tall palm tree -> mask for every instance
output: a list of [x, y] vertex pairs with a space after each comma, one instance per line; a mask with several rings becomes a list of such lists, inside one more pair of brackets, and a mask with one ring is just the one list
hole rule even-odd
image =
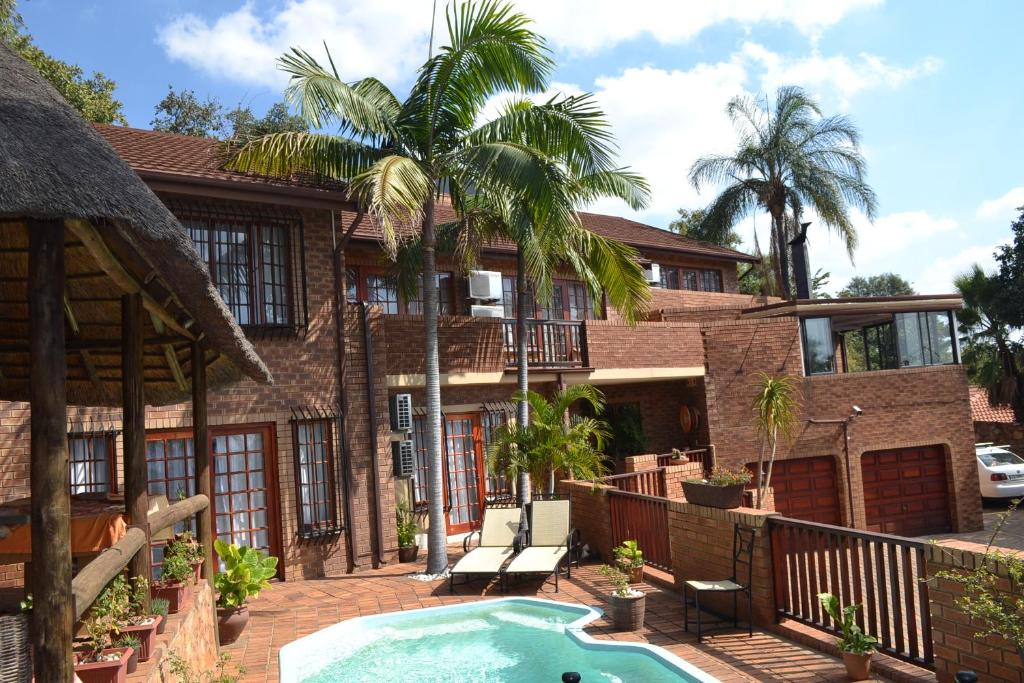
[[1000, 319], [996, 302], [1002, 293], [998, 281], [987, 275], [979, 265], [975, 264], [972, 268], [956, 277], [954, 283], [966, 306], [957, 314], [965, 343], [963, 353], [970, 368], [973, 380], [985, 386], [994, 403], [1009, 403], [1013, 408], [1018, 421], [1024, 421], [1024, 372], [1021, 368], [1022, 345], [1013, 339], [1010, 326]]
[[338, 126], [338, 135], [299, 132], [272, 134], [249, 142], [233, 155], [230, 168], [281, 177], [304, 172], [349, 183], [350, 192], [377, 224], [384, 244], [394, 252], [404, 227], [417, 226], [423, 252], [422, 285], [425, 334], [425, 382], [429, 469], [429, 543], [427, 572], [440, 574], [448, 567], [443, 499], [439, 367], [438, 363], [435, 202], [445, 192], [458, 212], [474, 192], [522, 199], [544, 220], [570, 220], [575, 208], [549, 156], [517, 140], [523, 127], [544, 132], [552, 149], [577, 139], [577, 132], [562, 118], [540, 110], [530, 117], [506, 115], [487, 124], [477, 125], [484, 103], [500, 92], [536, 92], [544, 89], [554, 64], [543, 39], [532, 30], [529, 20], [506, 3], [488, 0], [478, 3], [462, 3], [447, 10], [448, 43], [418, 69], [410, 94], [402, 101], [376, 77], [345, 83], [330, 60], [326, 68], [305, 52], [295, 48], [278, 62], [292, 76], [286, 96], [314, 131], [332, 123]]
[[739, 145], [733, 154], [705, 156], [697, 160], [690, 169], [690, 180], [696, 189], [709, 185], [726, 185], [708, 207], [705, 220], [709, 231], [724, 235], [743, 218], [756, 210], [765, 210], [771, 215], [771, 239], [769, 252], [776, 257], [779, 288], [787, 298], [792, 298], [791, 272], [788, 243], [806, 208], [813, 209], [822, 223], [837, 234], [845, 245], [852, 261], [858, 235], [849, 215], [850, 206], [858, 207], [873, 221], [877, 205], [875, 194], [865, 180], [866, 164], [859, 147], [860, 134], [855, 125], [844, 116], [823, 116], [818, 104], [800, 88], [786, 85], [777, 91], [774, 109], [748, 96], [732, 98], [725, 110], [739, 132]]
[[[770, 486], [779, 439], [788, 440], [792, 439], [799, 421], [798, 415], [800, 406], [797, 389], [792, 380], [785, 376], [775, 377], [763, 372], [758, 374], [757, 388], [758, 393], [753, 404], [756, 431], [761, 441], [758, 458], [756, 499], [755, 506], [759, 509], [763, 507], [767, 491]], [[765, 450], [770, 448], [770, 452], [765, 471]]]

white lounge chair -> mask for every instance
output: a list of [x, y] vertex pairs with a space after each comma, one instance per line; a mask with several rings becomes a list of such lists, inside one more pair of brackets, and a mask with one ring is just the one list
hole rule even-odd
[[531, 503], [530, 524], [530, 546], [526, 548], [515, 557], [505, 570], [505, 576], [525, 574], [542, 574], [546, 577], [553, 574], [555, 579], [555, 591], [558, 592], [558, 577], [563, 565], [567, 571], [567, 577], [571, 577], [571, 556], [572, 542], [575, 531], [570, 527], [571, 515], [570, 500], [536, 500]]
[[[514, 555], [514, 547], [521, 520], [521, 508], [514, 506], [485, 507], [483, 521], [480, 530], [471, 532], [464, 540], [463, 546], [467, 553], [451, 569], [449, 579], [451, 593], [454, 589], [454, 579], [456, 574], [466, 576], [465, 584], [469, 582], [469, 577], [475, 575], [495, 576], [500, 574], [502, 566]], [[475, 535], [477, 539], [477, 547], [468, 550]]]

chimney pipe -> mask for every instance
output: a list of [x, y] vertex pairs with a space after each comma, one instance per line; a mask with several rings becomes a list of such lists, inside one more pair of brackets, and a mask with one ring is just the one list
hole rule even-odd
[[797, 299], [811, 299], [811, 292], [809, 266], [809, 262], [806, 241], [807, 230], [811, 222], [800, 223], [800, 229], [796, 237], [789, 242], [792, 254], [792, 264], [796, 285]]

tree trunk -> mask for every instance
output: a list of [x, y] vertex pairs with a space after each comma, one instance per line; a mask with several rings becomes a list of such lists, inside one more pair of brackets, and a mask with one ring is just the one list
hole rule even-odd
[[425, 205], [422, 238], [423, 264], [422, 285], [425, 337], [425, 384], [428, 442], [429, 484], [429, 498], [428, 507], [429, 529], [427, 572], [431, 574], [440, 574], [448, 568], [446, 523], [444, 505], [441, 410], [438, 345], [438, 293], [436, 283], [436, 269], [435, 200], [432, 194]]
[[1003, 335], [997, 332], [993, 335], [996, 344], [998, 353], [1002, 362], [1004, 375], [1012, 386], [1011, 396], [998, 396], [1002, 400], [1009, 400], [1014, 411], [1016, 422], [1024, 422], [1024, 376], [1019, 367], [1013, 352]]
[[774, 462], [776, 457], [777, 447], [777, 428], [772, 430], [770, 435], [771, 447], [771, 452], [768, 464], [767, 472], [764, 478], [763, 490], [759, 493], [762, 500], [767, 497], [767, 489], [770, 488]]
[[754, 506], [758, 509], [762, 509], [762, 502], [763, 498], [762, 494], [763, 478], [764, 477], [763, 468], [765, 449], [764, 441], [762, 443], [759, 450], [757, 465], [756, 493], [757, 499]]
[[772, 218], [773, 243], [775, 244], [777, 265], [776, 271], [779, 282], [779, 290], [787, 301], [792, 299], [792, 289], [790, 279], [790, 259], [788, 249], [789, 248], [785, 223], [784, 206], [770, 206], [769, 208]]
[[[527, 280], [525, 270], [525, 260], [521, 250], [517, 250], [516, 299], [516, 345], [518, 389], [524, 398], [529, 389], [529, 379], [528, 328], [526, 304], [527, 298]], [[517, 480], [517, 495], [520, 506], [524, 506], [530, 502], [531, 496], [530, 478], [528, 472], [524, 471], [519, 474]], [[517, 405], [517, 422], [520, 427], [525, 428], [529, 426], [529, 403], [524, 400]]]

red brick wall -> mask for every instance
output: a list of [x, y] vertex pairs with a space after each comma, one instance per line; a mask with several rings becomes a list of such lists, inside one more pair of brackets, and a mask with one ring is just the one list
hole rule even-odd
[[[496, 319], [462, 316], [443, 316], [439, 319], [438, 330], [440, 373], [504, 371], [505, 364], [502, 320]], [[424, 374], [424, 325], [422, 316], [396, 315], [382, 315], [383, 339], [388, 359], [387, 374]]]
[[630, 326], [622, 322], [609, 320], [605, 321], [587, 321], [585, 325], [589, 364], [594, 368], [644, 368], [703, 367], [703, 349], [698, 325], [691, 323], [645, 322]]
[[571, 501], [572, 526], [580, 532], [582, 542], [590, 547], [590, 552], [605, 562], [611, 561], [613, 557], [609, 507], [607, 491], [615, 487], [586, 482], [565, 480], [558, 483], [559, 493], [568, 493]]
[[697, 407], [702, 415], [706, 415], [706, 406], [703, 401], [704, 394], [700, 380], [691, 380], [603, 385], [599, 387], [605, 394], [607, 403], [638, 403], [642, 414], [643, 427], [647, 437], [646, 451], [656, 453], [668, 453], [674, 448], [681, 449], [685, 447], [708, 443], [705, 429], [707, 421], [703, 420], [698, 431], [688, 434], [683, 432], [679, 422], [679, 408], [685, 404]]

